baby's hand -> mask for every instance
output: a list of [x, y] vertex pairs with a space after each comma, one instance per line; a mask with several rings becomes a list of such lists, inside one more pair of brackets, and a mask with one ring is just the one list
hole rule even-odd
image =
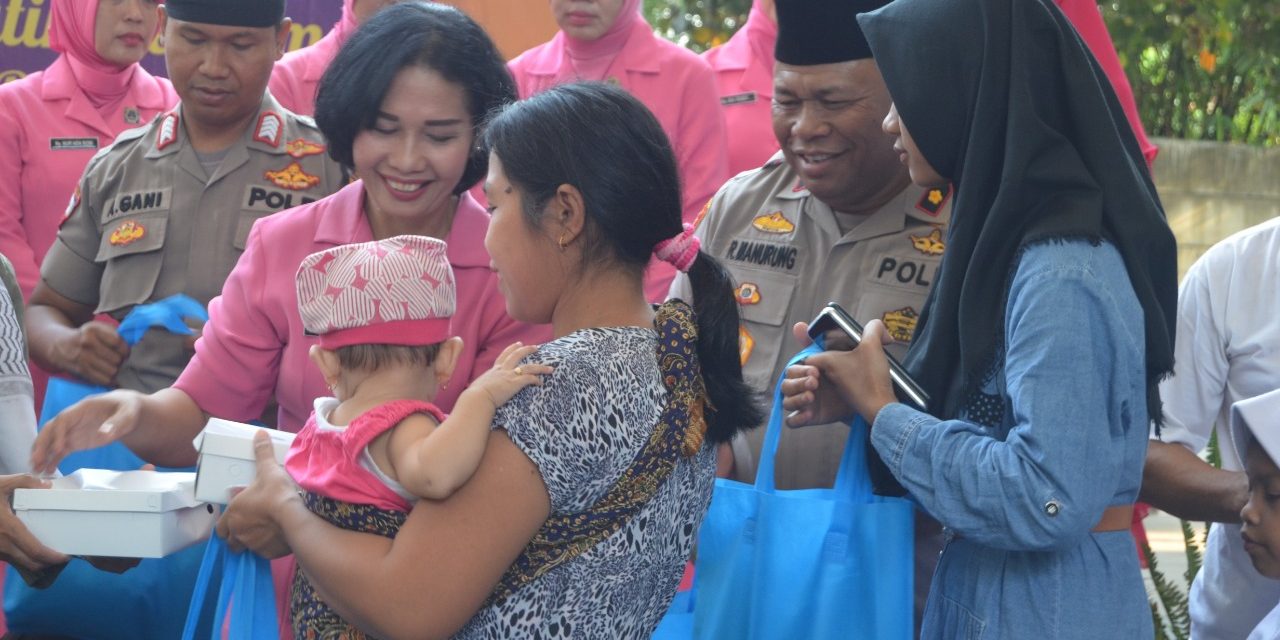
[[552, 373], [553, 367], [540, 364], [517, 364], [523, 359], [537, 350], [538, 346], [526, 346], [518, 342], [507, 347], [498, 357], [493, 367], [471, 383], [470, 389], [486, 393], [495, 409], [506, 403], [520, 390], [530, 385], [541, 385], [543, 380], [540, 376]]

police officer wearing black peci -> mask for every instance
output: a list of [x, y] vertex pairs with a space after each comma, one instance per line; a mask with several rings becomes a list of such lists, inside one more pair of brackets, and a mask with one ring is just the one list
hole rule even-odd
[[204, 304], [217, 295], [239, 256], [254, 220], [277, 211], [327, 196], [346, 183], [341, 168], [327, 157], [322, 136], [312, 120], [285, 110], [265, 91], [274, 63], [282, 55], [290, 29], [283, 0], [170, 0], [160, 9], [167, 70], [182, 102], [144, 127], [128, 131], [91, 160], [69, 205], [56, 240], [42, 266], [41, 280], [31, 299], [27, 321], [33, 357], [40, 365], [96, 383], [150, 392], [170, 385], [191, 357], [190, 338], [152, 330], [131, 351], [110, 326], [92, 319], [97, 312], [121, 319], [135, 306], [183, 292]]
[[[950, 210], [949, 192], [915, 187], [882, 125], [892, 101], [854, 16], [887, 4], [886, 0], [777, 0], [778, 26], [772, 121], [781, 150], [760, 168], [733, 177], [709, 203], [697, 230], [705, 249], [720, 259], [735, 277], [741, 313], [740, 350], [746, 381], [762, 393], [771, 395], [789, 357], [800, 348], [792, 335], [794, 324], [809, 321], [829, 301], [838, 301], [861, 323], [880, 318], [898, 342], [887, 349], [900, 359], [904, 355], [943, 253]], [[776, 486], [787, 489], [832, 486], [848, 430], [847, 425], [831, 424], [784, 431], [776, 460]], [[941, 544], [940, 527], [925, 515], [917, 524], [917, 621]], [[753, 482], [764, 429], [756, 429], [733, 442], [733, 478]], [[678, 277], [670, 293], [688, 299], [688, 278]]]

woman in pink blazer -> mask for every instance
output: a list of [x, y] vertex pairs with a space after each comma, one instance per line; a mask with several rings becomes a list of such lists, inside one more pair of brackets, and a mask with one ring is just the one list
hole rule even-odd
[[[654, 113], [674, 147], [680, 171], [684, 220], [692, 223], [708, 201], [729, 177], [726, 130], [720, 110], [714, 74], [706, 62], [686, 49], [656, 37], [640, 12], [641, 0], [550, 0], [551, 9], [561, 30], [550, 41], [526, 51], [508, 64], [523, 99], [558, 85], [579, 80], [605, 81], [618, 84], [641, 101]], [[675, 272], [669, 265], [652, 263], [644, 284], [650, 301], [663, 301]]]
[[775, 0], [754, 0], [747, 20], [728, 42], [704, 52], [703, 57], [716, 73], [720, 102], [729, 135], [728, 142], [730, 175], [761, 167], [780, 148], [772, 128], [771, 109], [777, 28]]
[[[0, 87], [0, 252], [12, 262], [24, 299], [29, 298], [39, 280], [39, 266], [52, 243], [86, 165], [96, 151], [111, 144], [119, 133], [142, 124], [176, 104], [178, 99], [168, 79], [153, 76], [139, 65], [157, 31], [158, 15], [156, 0], [52, 0], [49, 33], [51, 47], [62, 54], [46, 69]], [[37, 413], [43, 400], [48, 374], [31, 363]]]
[[46, 69], [0, 87], [0, 204], [0, 250], [13, 264], [25, 299], [38, 283], [40, 262], [52, 242], [85, 165], [98, 149], [105, 148], [124, 130], [138, 126], [177, 103], [177, 96], [167, 79], [152, 76], [138, 64], [155, 35], [158, 23], [157, 2], [152, 0], [52, 0], [49, 32], [51, 47], [62, 54]]
[[272, 96], [285, 108], [297, 114], [314, 115], [316, 93], [321, 77], [343, 44], [364, 20], [395, 0], [344, 0], [340, 19], [325, 36], [311, 45], [288, 53], [274, 66], [269, 86]]

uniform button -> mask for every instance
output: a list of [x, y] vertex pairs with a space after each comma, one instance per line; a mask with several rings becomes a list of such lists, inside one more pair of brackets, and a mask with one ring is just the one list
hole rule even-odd
[[1055, 517], [1059, 514], [1061, 507], [1060, 503], [1054, 499], [1049, 501], [1044, 504], [1044, 510], [1047, 515], [1051, 517]]

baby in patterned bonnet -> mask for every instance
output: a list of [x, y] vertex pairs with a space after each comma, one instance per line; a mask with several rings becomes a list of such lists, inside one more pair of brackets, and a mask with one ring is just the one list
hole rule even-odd
[[[379, 241], [341, 246], [310, 255], [301, 263], [296, 280], [300, 315], [307, 333], [319, 335], [319, 342], [309, 352], [334, 396], [316, 399], [312, 413], [287, 454], [285, 467], [304, 492], [309, 509], [339, 527], [394, 537], [416, 499], [445, 499], [465, 483], [479, 466], [496, 409], [518, 392], [552, 371], [551, 366], [518, 363], [538, 348], [515, 343], [504, 350], [492, 369], [480, 376], [461, 394], [448, 418], [431, 401], [448, 382], [462, 347], [461, 339], [451, 335], [450, 320], [455, 308], [455, 285], [444, 242], [433, 238], [404, 235]], [[319, 600], [301, 570], [295, 576], [291, 601], [296, 637], [309, 637], [306, 632], [345, 626], [345, 622]]]

